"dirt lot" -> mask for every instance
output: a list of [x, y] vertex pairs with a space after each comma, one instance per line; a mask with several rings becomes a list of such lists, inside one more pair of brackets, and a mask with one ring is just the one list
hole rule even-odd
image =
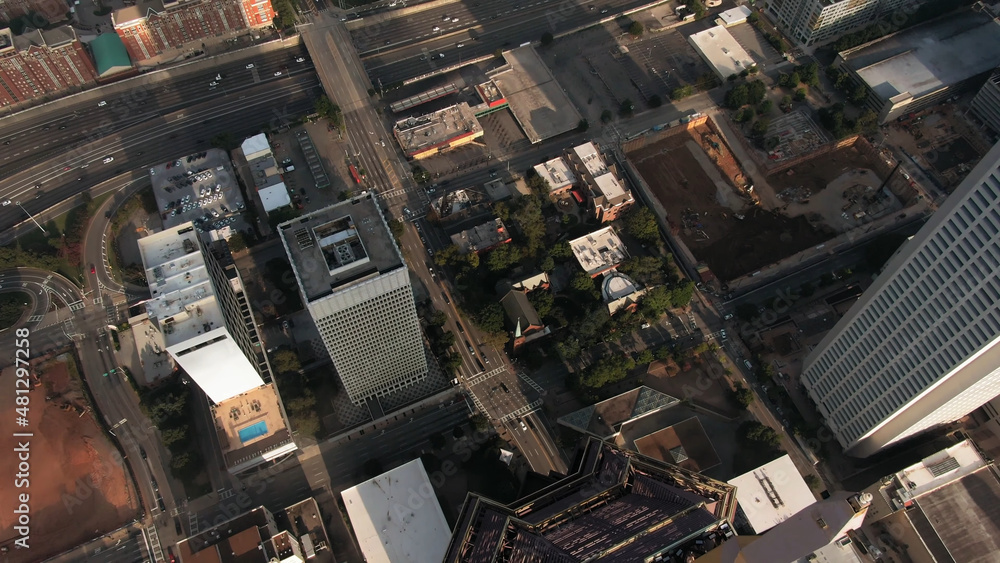
[[[721, 138], [704, 124], [629, 153], [630, 158], [667, 212], [672, 229], [688, 247], [697, 259], [706, 263], [716, 276], [723, 280], [729, 280], [751, 272], [830, 238], [833, 233], [817, 230], [803, 217], [791, 219], [753, 206], [750, 198], [733, 186], [742, 184], [742, 174], [738, 164]], [[712, 142], [719, 143], [718, 149], [711, 146]]]
[[770, 176], [767, 180], [777, 194], [786, 189], [799, 187], [810, 191], [815, 194], [823, 190], [835, 179], [851, 169], [875, 169], [875, 163], [869, 158], [853, 147], [846, 147], [805, 161], [784, 171]]
[[[8, 485], [0, 488], [0, 533], [6, 547], [16, 536], [13, 510], [18, 493], [29, 493], [30, 527], [30, 549], [11, 549], [5, 556], [6, 562], [41, 561], [94, 537], [118, 528], [137, 515], [138, 507], [135, 492], [115, 449], [106, 439], [95, 421], [75, 376], [71, 376], [67, 363], [55, 360], [34, 369], [43, 384], [31, 391], [28, 416], [29, 427], [23, 428], [14, 425], [16, 415], [14, 400], [15, 371], [12, 367], [0, 373], [0, 388], [4, 389], [0, 403], [4, 441], [3, 451], [12, 452], [16, 446], [14, 432], [30, 432], [29, 487], [18, 489]], [[18, 471], [15, 455], [4, 454], [0, 463], [0, 474], [12, 480]]]

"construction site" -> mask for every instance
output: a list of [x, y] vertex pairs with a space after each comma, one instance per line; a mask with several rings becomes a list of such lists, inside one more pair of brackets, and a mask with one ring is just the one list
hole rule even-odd
[[836, 237], [881, 228], [886, 220], [906, 217], [910, 208], [926, 206], [912, 183], [862, 137], [855, 136], [839, 141], [826, 141], [823, 134], [810, 131], [811, 121], [803, 122], [800, 117], [778, 124], [782, 127], [801, 126], [801, 130], [786, 136], [786, 151], [780, 159], [768, 158], [764, 152], [747, 145], [743, 136], [736, 135], [744, 150], [740, 155], [750, 155], [757, 170], [766, 174], [758, 187], [753, 185], [714, 121], [703, 116], [626, 142], [627, 157], [654, 199], [684, 257], [701, 275], [702, 281], [717, 279], [724, 285], [742, 277], [752, 278], [765, 268], [777, 267], [787, 258], [812, 248], [821, 248]]
[[[76, 372], [74, 359], [66, 355], [40, 361], [31, 367], [33, 387], [27, 395], [4, 393], [0, 407], [3, 417], [4, 452], [14, 452], [19, 443], [29, 442], [28, 476], [25, 487], [0, 486], [0, 505], [16, 508], [21, 503], [17, 495], [28, 494], [30, 515], [30, 549], [16, 549], [12, 543], [19, 535], [14, 528], [18, 515], [9, 509], [0, 514], [0, 533], [3, 540], [3, 560], [13, 563], [41, 561], [100, 535], [117, 529], [136, 517], [139, 509], [137, 495], [120, 456], [97, 423]], [[29, 397], [28, 427], [15, 426], [15, 397]], [[18, 457], [12, 454], [2, 456], [1, 467], [5, 475], [13, 476], [19, 472]], [[15, 369], [11, 367], [0, 372], [0, 384], [6, 389], [14, 389]], [[29, 438], [13, 437], [13, 433], [31, 433]]]

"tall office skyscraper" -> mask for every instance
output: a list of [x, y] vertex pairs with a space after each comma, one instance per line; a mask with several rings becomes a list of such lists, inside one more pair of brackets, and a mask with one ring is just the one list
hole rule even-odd
[[802, 381], [826, 422], [848, 454], [863, 458], [925, 430], [960, 418], [1000, 394], [1000, 259], [1000, 144], [990, 151], [921, 230], [891, 258], [875, 282], [806, 359]]
[[351, 401], [359, 405], [372, 398], [389, 394], [422, 380], [428, 372], [422, 337], [406, 265], [373, 195], [368, 193], [279, 225], [279, 231], [303, 298]]

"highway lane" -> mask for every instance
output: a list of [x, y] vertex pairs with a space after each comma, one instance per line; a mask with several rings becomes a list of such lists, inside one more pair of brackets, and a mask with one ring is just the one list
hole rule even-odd
[[[0, 184], [0, 199], [20, 202], [29, 213], [37, 213], [55, 202], [70, 198], [94, 185], [130, 170], [144, 170], [150, 165], [209, 148], [212, 137], [226, 132], [237, 138], [256, 133], [265, 125], [275, 128], [291, 122], [299, 116], [312, 110], [317, 86], [315, 75], [308, 73], [285, 78], [273, 84], [265, 85], [194, 106], [179, 112], [166, 115], [154, 122], [143, 124], [90, 144], [80, 151], [75, 164], [88, 167], [68, 170], [58, 162], [50, 161], [4, 179]], [[26, 219], [25, 213], [15, 205], [0, 206], [0, 228], [6, 229]], [[100, 160], [109, 155], [115, 158], [114, 162], [105, 164]]]
[[[648, 3], [644, 0], [583, 1], [579, 3], [553, 0], [534, 0], [521, 2], [506, 2], [467, 8], [454, 4], [420, 13], [412, 17], [402, 18], [364, 28], [355, 32], [359, 50], [364, 50], [364, 61], [373, 82], [381, 80], [384, 85], [392, 84], [495, 53], [499, 49], [508, 49], [526, 42], [538, 41], [545, 32], [557, 34], [590, 24]], [[445, 16], [458, 17], [459, 22], [443, 22]], [[382, 41], [381, 46], [371, 44]], [[607, 8], [608, 14], [600, 14]]]
[[[107, 136], [134, 125], [183, 108], [217, 98], [220, 91], [246, 89], [276, 79], [273, 73], [281, 71], [283, 76], [311, 69], [311, 62], [303, 47], [298, 46], [264, 54], [250, 54], [236, 61], [201, 70], [171, 69], [143, 75], [115, 85], [119, 88], [124, 85], [132, 85], [127, 91], [102, 95], [99, 89], [68, 99], [65, 104], [55, 104], [31, 109], [0, 119], [0, 175], [8, 175], [45, 159], [68, 152], [66, 148]], [[220, 73], [223, 78], [215, 89], [210, 85]], [[304, 63], [295, 62], [296, 58], [305, 58]], [[246, 64], [254, 64], [254, 69], [246, 69]], [[99, 106], [102, 101], [107, 105]]]

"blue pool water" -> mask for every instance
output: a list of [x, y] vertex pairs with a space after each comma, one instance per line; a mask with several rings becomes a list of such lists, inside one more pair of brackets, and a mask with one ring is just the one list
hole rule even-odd
[[238, 431], [238, 434], [241, 441], [245, 443], [256, 438], [268, 434], [267, 426], [265, 421], [261, 421]]

